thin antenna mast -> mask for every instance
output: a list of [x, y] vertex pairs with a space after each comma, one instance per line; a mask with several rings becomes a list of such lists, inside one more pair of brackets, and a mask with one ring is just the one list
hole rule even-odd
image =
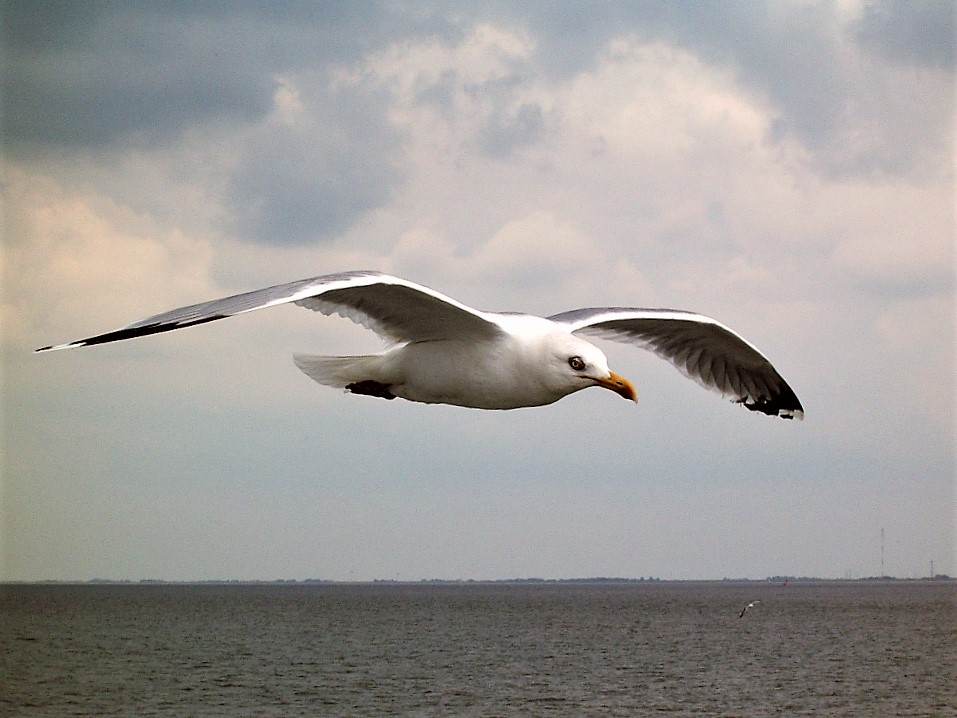
[[881, 568], [880, 575], [882, 579], [885, 575], [884, 549], [884, 545], [885, 532], [884, 528], [881, 528]]

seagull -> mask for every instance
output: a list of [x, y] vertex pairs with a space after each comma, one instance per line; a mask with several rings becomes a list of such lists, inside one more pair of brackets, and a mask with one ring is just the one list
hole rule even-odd
[[740, 612], [738, 618], [742, 618], [748, 610], [761, 602], [760, 600], [755, 600], [746, 605]]
[[702, 315], [682, 310], [611, 307], [575, 309], [545, 318], [521, 313], [498, 313], [476, 310], [434, 290], [397, 277], [373, 271], [350, 271], [295, 281], [164, 312], [112, 331], [72, 342], [42, 347], [38, 352], [104, 344], [210, 322], [243, 313], [289, 303], [329, 315], [340, 315], [368, 328], [390, 343], [384, 352], [375, 355], [345, 356], [294, 355], [294, 362], [311, 380], [355, 394], [425, 403], [501, 410], [550, 404], [581, 389], [598, 386], [636, 402], [634, 384], [610, 370], [605, 354], [581, 335], [628, 343], [654, 352], [706, 388], [728, 397], [750, 410], [788, 419], [803, 418], [803, 407], [794, 392], [766, 358], [752, 344], [721, 323]]

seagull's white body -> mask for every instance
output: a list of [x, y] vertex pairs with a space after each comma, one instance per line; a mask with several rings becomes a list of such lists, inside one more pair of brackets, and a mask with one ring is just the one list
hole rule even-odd
[[[592, 386], [612, 376], [602, 353], [589, 343], [572, 335], [545, 319], [529, 315], [487, 315], [502, 328], [501, 334], [478, 341], [456, 338], [431, 340], [400, 345], [378, 355], [355, 357], [317, 357], [297, 355], [294, 360], [302, 371], [321, 384], [344, 388], [367, 380], [387, 388], [393, 396], [423, 403], [440, 403], [484, 409], [504, 409], [551, 404], [575, 390]], [[575, 372], [568, 367], [568, 358], [581, 356], [591, 371]], [[569, 385], [569, 379], [577, 379], [577, 383]]]
[[632, 384], [609, 370], [604, 352], [578, 335], [588, 334], [645, 347], [668, 360], [689, 377], [755, 411], [786, 418], [803, 417], [803, 408], [792, 390], [764, 356], [751, 344], [719, 322], [695, 313], [664, 309], [611, 308], [579, 309], [545, 318], [525, 314], [481, 312], [428, 288], [383, 273], [359, 271], [315, 277], [177, 309], [144, 319], [112, 332], [37, 350], [44, 351], [106, 343], [198, 324], [290, 302], [326, 314], [338, 314], [364, 325], [395, 345], [380, 354], [345, 357], [296, 355], [298, 368], [319, 383], [373, 396], [487, 409], [508, 409], [549, 404], [588, 386], [606, 387], [626, 398], [636, 399]]

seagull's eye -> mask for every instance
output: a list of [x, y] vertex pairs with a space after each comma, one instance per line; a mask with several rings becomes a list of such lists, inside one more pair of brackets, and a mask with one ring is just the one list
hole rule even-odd
[[584, 369], [586, 365], [584, 360], [579, 356], [573, 356], [569, 358], [568, 363], [571, 368], [576, 371], [580, 371]]

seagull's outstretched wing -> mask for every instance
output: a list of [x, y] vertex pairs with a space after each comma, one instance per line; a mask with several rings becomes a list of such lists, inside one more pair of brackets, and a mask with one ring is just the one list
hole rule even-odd
[[803, 419], [803, 407], [794, 392], [766, 358], [749, 342], [719, 322], [696, 313], [666, 309], [610, 308], [575, 309], [548, 318], [563, 325], [570, 331], [636, 345], [651, 351], [675, 365], [680, 371], [706, 388], [731, 397], [751, 410], [788, 418]]
[[357, 271], [310, 278], [176, 309], [141, 320], [117, 330], [68, 343], [40, 348], [37, 352], [100, 344], [178, 329], [280, 304], [293, 303], [328, 315], [338, 314], [354, 321], [393, 341], [408, 342], [442, 339], [490, 337], [498, 335], [502, 330], [489, 316], [430, 289], [396, 277], [371, 271]]
[[746, 605], [740, 612], [738, 616], [739, 618], [743, 618], [743, 617], [748, 610], [762, 601], [758, 600], [755, 600]]

